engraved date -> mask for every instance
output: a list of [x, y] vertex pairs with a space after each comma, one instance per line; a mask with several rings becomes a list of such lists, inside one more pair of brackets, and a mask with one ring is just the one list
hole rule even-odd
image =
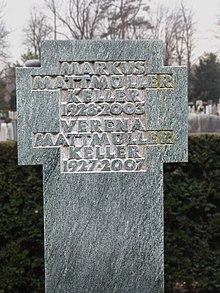
[[107, 159], [100, 160], [94, 159], [90, 160], [86, 160], [82, 159], [83, 160], [70, 159], [62, 160], [62, 172], [65, 173], [91, 172], [115, 172], [126, 171], [124, 172], [138, 171], [143, 170], [144, 162], [145, 164], [145, 160], [144, 158], [132, 159], [129, 158], [124, 160], [120, 159], [115, 159], [111, 160]]
[[117, 102], [109, 104], [110, 103], [101, 103], [97, 105], [96, 103], [91, 103], [87, 104], [83, 103], [65, 103], [61, 104], [61, 116], [96, 116], [96, 115], [100, 116], [119, 115], [123, 114], [128, 115], [143, 115], [145, 112], [145, 103], [143, 102], [129, 102], [122, 104]]

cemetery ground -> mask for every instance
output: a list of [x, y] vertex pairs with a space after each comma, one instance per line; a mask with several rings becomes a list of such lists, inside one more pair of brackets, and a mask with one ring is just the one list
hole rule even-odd
[[[219, 230], [220, 220], [220, 136], [216, 134], [189, 135], [189, 163], [164, 164], [164, 172], [165, 238], [165, 292], [169, 293], [174, 292], [206, 292], [216, 293], [220, 292], [220, 268], [219, 264], [220, 254], [220, 234]], [[37, 293], [44, 292], [43, 230], [42, 170], [40, 166], [17, 166], [17, 147], [14, 142], [0, 143], [0, 207], [1, 211], [0, 224], [0, 293], [20, 293]]]

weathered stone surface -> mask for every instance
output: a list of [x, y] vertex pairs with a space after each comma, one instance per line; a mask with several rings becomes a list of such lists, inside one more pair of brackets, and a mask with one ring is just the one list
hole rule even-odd
[[187, 155], [187, 71], [185, 67], [164, 67], [162, 63], [162, 43], [158, 41], [49, 41], [44, 43], [42, 50], [41, 68], [17, 68], [18, 140], [19, 164], [43, 164], [45, 242], [46, 292], [78, 293], [91, 292], [114, 292], [163, 293], [163, 162], [187, 161]]

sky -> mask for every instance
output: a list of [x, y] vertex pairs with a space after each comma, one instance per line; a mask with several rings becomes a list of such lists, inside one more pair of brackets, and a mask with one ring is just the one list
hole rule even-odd
[[[220, 0], [184, 0], [184, 2], [194, 13], [197, 30], [197, 32], [195, 36], [196, 40], [196, 46], [193, 57], [193, 62], [197, 61], [199, 56], [201, 56], [206, 52], [212, 52], [217, 53], [220, 48], [220, 38], [219, 40], [215, 38], [215, 32], [217, 29], [217, 15], [220, 15]], [[6, 23], [7, 28], [11, 31], [9, 38], [9, 44], [10, 46], [9, 53], [12, 57], [10, 60], [11, 62], [20, 61], [20, 56], [26, 50], [22, 44], [23, 38], [22, 33], [22, 29], [26, 24], [30, 14], [30, 10], [33, 5], [42, 5], [44, 0], [6, 0], [6, 7], [4, 13], [4, 19]], [[165, 4], [166, 6], [175, 7], [175, 5], [179, 5], [180, 0], [151, 0], [150, 5], [152, 8], [159, 3]]]

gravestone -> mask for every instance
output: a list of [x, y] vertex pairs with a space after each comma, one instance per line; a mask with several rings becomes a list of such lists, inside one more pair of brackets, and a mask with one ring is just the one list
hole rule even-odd
[[163, 293], [164, 270], [163, 217], [163, 162], [187, 161], [188, 122], [187, 117], [187, 69], [183, 67], [164, 67], [161, 41], [48, 41], [43, 44], [42, 51], [41, 68], [17, 68], [18, 145], [19, 164], [43, 164], [45, 259], [45, 272], [46, 292], [76, 293], [85, 292], [106, 292]]

